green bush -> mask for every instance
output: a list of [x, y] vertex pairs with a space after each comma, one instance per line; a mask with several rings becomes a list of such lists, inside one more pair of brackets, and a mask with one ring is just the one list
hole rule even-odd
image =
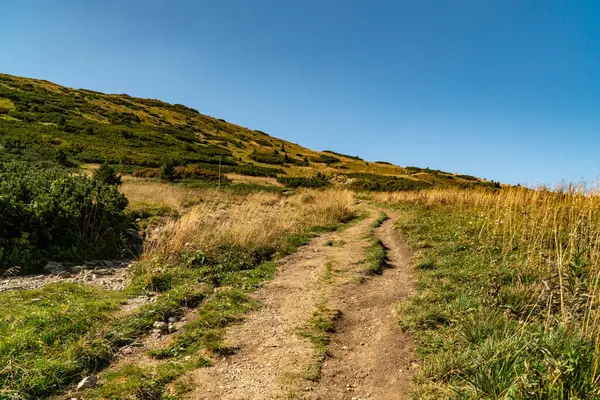
[[104, 163], [98, 169], [94, 171], [93, 178], [98, 181], [105, 184], [110, 185], [118, 186], [122, 184], [121, 177], [117, 175], [115, 169], [108, 164]]
[[278, 154], [272, 153], [256, 152], [249, 155], [250, 158], [255, 161], [262, 163], [280, 165], [286, 164], [285, 156]]
[[172, 162], [167, 162], [162, 165], [162, 166], [160, 170], [160, 178], [166, 181], [174, 181], [175, 179], [175, 167]]
[[311, 161], [318, 163], [324, 163], [328, 165], [340, 162], [341, 161], [339, 158], [331, 156], [324, 154], [322, 154], [317, 157], [311, 157]]
[[239, 165], [235, 167], [229, 169], [223, 170], [226, 172], [230, 172], [237, 173], [242, 175], [251, 176], [277, 177], [277, 175], [286, 173], [283, 169], [266, 167], [255, 165], [249, 164], [244, 165]]
[[128, 202], [116, 187], [84, 176], [72, 176], [67, 171], [56, 168], [35, 168], [31, 164], [13, 161], [0, 163], [0, 247], [0, 270], [16, 266], [22, 267], [22, 271], [35, 271], [47, 261], [81, 261], [85, 259], [117, 257], [124, 248], [124, 231], [131, 226], [124, 212]]

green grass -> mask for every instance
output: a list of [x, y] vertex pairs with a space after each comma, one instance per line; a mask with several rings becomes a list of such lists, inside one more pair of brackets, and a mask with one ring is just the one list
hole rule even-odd
[[164, 292], [155, 302], [141, 307], [131, 315], [121, 316], [115, 313], [128, 298], [140, 292], [137, 283], [124, 292], [107, 291], [83, 285], [62, 283], [48, 285], [42, 289], [10, 292], [0, 294], [0, 338], [0, 365], [6, 366], [0, 371], [0, 393], [19, 393], [22, 398], [44, 398], [86, 375], [107, 366], [112, 359], [114, 351], [148, 332], [156, 320], [163, 320], [176, 313], [181, 307], [197, 305], [205, 296], [204, 289], [195, 285], [180, 285]]
[[317, 352], [317, 359], [306, 372], [305, 378], [312, 381], [319, 381], [321, 374], [322, 365], [328, 352], [328, 347], [331, 336], [336, 331], [335, 326], [335, 321], [341, 317], [341, 311], [330, 309], [325, 302], [320, 302], [317, 306], [310, 319], [298, 332], [300, 336], [308, 339], [313, 345]]
[[370, 272], [376, 274], [382, 274], [384, 269], [387, 264], [386, 258], [387, 258], [385, 246], [384, 246], [382, 241], [377, 238], [373, 236], [370, 239], [370, 245], [366, 248], [365, 253], [365, 261]]
[[82, 372], [106, 363], [110, 357], [110, 348], [97, 337], [96, 332], [102, 330], [104, 325], [113, 321], [109, 314], [117, 309], [126, 298], [123, 294], [72, 284], [49, 284], [42, 289], [4, 293], [0, 294], [0, 363], [3, 367], [0, 371], [0, 388], [4, 391], [17, 391], [25, 395], [41, 396], [52, 392], [66, 382], [77, 377]]
[[380, 216], [373, 222], [372, 226], [373, 228], [377, 228], [381, 226], [383, 223], [384, 222], [389, 219], [388, 215], [384, 212], [381, 212]]
[[503, 262], [491, 238], [479, 237], [482, 221], [477, 215], [449, 207], [428, 207], [416, 205], [404, 205], [397, 208], [402, 214], [399, 226], [417, 253], [415, 261], [419, 292], [412, 299], [399, 305], [402, 328], [411, 332], [417, 343], [418, 353], [423, 363], [422, 372], [417, 376], [414, 397], [419, 399], [591, 399], [600, 397], [599, 375], [594, 357], [594, 341], [571, 330], [566, 330], [558, 323], [544, 323], [539, 311], [531, 307], [535, 293], [529, 293], [520, 283], [524, 278]]

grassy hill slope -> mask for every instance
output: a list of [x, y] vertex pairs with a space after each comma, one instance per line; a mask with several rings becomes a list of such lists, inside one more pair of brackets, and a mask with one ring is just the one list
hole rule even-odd
[[259, 130], [253, 130], [202, 114], [195, 110], [180, 104], [169, 104], [158, 100], [137, 98], [124, 94], [105, 94], [89, 90], [68, 88], [46, 81], [0, 74], [0, 143], [2, 150], [0, 158], [12, 157], [38, 162], [54, 162], [73, 167], [87, 163], [107, 163], [118, 165], [125, 172], [158, 167], [170, 162], [207, 171], [216, 170], [220, 163], [222, 172], [253, 176], [312, 176], [316, 174], [342, 175], [358, 183], [358, 189], [382, 190], [403, 189], [415, 189], [432, 186], [472, 186], [493, 184], [474, 177], [412, 167], [403, 168], [384, 162], [369, 162], [355, 156], [344, 155], [333, 151], [315, 151], [287, 141], [273, 137]]

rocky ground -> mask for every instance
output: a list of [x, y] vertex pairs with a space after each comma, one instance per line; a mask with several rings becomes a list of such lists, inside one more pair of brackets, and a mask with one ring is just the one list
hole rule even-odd
[[109, 290], [120, 290], [124, 289], [128, 282], [129, 276], [129, 268], [133, 262], [129, 261], [117, 261], [99, 260], [90, 262], [80, 265], [68, 266], [61, 263], [53, 262], [48, 263], [44, 269], [46, 273], [42, 274], [22, 276], [8, 276], [0, 277], [0, 292], [15, 290], [38, 289], [50, 283], [61, 282], [70, 282], [87, 284], [103, 288]]

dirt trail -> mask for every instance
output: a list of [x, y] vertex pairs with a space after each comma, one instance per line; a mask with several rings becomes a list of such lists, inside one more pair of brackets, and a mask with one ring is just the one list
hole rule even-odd
[[[226, 335], [226, 343], [237, 350], [234, 354], [217, 361], [211, 367], [199, 369], [185, 376], [186, 386], [195, 388], [187, 397], [193, 399], [253, 400], [298, 398], [304, 399], [403, 399], [408, 397], [413, 361], [413, 347], [410, 338], [400, 331], [393, 310], [393, 304], [409, 295], [413, 285], [408, 266], [409, 254], [393, 231], [393, 217], [375, 231], [388, 249], [390, 265], [381, 276], [370, 276], [364, 272], [367, 267], [362, 262], [372, 223], [380, 212], [367, 205], [371, 216], [343, 230], [323, 235], [282, 260], [277, 276], [256, 292], [255, 297], [264, 305], [261, 309], [249, 315], [244, 322], [229, 329]], [[331, 338], [329, 355], [324, 361], [320, 380], [316, 382], [307, 380], [307, 374], [321, 360], [321, 356], [309, 340], [298, 335], [299, 329], [306, 324], [319, 304], [324, 303], [330, 308], [340, 310], [342, 315], [336, 325], [337, 331]]]
[[[352, 280], [334, 289], [331, 301], [331, 306], [341, 311], [343, 316], [337, 326], [337, 331], [328, 347], [330, 355], [323, 364], [321, 380], [315, 390], [317, 399], [408, 399], [411, 379], [416, 365], [412, 340], [408, 335], [400, 331], [393, 306], [397, 302], [411, 295], [414, 284], [409, 267], [410, 253], [393, 228], [396, 217], [391, 216], [380, 228], [376, 230], [376, 234], [386, 247], [388, 258], [388, 266], [381, 276], [374, 276], [361, 283]], [[361, 274], [360, 270], [348, 269], [345, 274]]]

